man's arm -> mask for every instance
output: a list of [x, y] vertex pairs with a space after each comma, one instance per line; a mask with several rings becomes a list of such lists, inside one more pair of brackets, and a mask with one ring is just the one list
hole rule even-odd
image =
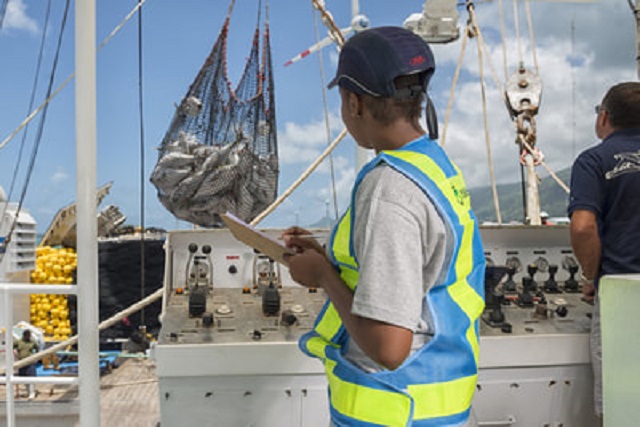
[[572, 213], [570, 226], [571, 244], [574, 252], [582, 268], [583, 274], [586, 278], [591, 280], [595, 279], [599, 271], [601, 256], [601, 240], [598, 231], [596, 214], [588, 210], [576, 210]]

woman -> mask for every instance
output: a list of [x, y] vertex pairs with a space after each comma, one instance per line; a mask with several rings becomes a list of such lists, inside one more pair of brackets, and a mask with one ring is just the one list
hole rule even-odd
[[328, 87], [339, 86], [342, 104], [341, 113], [347, 129], [359, 146], [374, 150], [377, 155], [358, 175], [353, 189], [351, 206], [334, 229], [326, 252], [302, 229], [294, 227], [283, 232], [285, 243], [297, 252], [288, 258], [291, 277], [303, 286], [323, 288], [329, 298], [312, 331], [300, 340], [302, 350], [324, 362], [329, 382], [331, 419], [334, 425], [415, 425], [476, 425], [470, 414], [477, 376], [478, 346], [478, 318], [484, 307], [483, 283], [484, 257], [478, 230], [462, 175], [435, 141], [435, 114], [427, 98], [428, 137], [420, 124], [421, 108], [435, 65], [429, 45], [409, 31], [395, 27], [380, 27], [361, 32], [347, 41], [340, 54], [337, 74]]

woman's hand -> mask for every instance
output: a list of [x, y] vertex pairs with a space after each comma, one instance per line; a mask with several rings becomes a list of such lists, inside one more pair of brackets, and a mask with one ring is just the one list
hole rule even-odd
[[285, 256], [289, 264], [289, 269], [292, 279], [304, 287], [322, 287], [323, 280], [333, 271], [333, 267], [324, 254], [313, 249], [304, 248], [299, 250], [297, 254]]
[[295, 226], [284, 230], [281, 236], [286, 246], [293, 249], [296, 252], [300, 252], [304, 249], [312, 249], [324, 254], [324, 248], [312, 237], [312, 233], [305, 229]]
[[297, 227], [291, 227], [283, 232], [282, 237], [286, 246], [293, 249], [296, 253], [295, 255], [287, 255], [286, 258], [289, 264], [290, 273], [293, 279], [298, 283], [306, 287], [320, 287], [321, 280], [333, 267], [327, 258], [324, 248], [313, 238], [304, 236], [311, 236], [310, 231]]

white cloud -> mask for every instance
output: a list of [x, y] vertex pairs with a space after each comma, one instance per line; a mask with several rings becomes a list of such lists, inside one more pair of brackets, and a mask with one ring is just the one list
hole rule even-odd
[[5, 30], [21, 30], [36, 34], [35, 33], [39, 30], [35, 20], [27, 15], [27, 6], [24, 2], [24, 0], [9, 0], [6, 6], [5, 14], [2, 29]]
[[[635, 35], [632, 16], [625, 1], [615, 5], [608, 2], [570, 7], [564, 6], [560, 13], [558, 5], [539, 2], [531, 5], [534, 25], [536, 54], [543, 86], [540, 110], [537, 116], [537, 146], [545, 155], [545, 161], [554, 172], [569, 167], [581, 151], [597, 142], [593, 128], [593, 106], [599, 103], [607, 88], [619, 81], [636, 80]], [[476, 39], [469, 39], [462, 71], [455, 95], [445, 149], [462, 170], [470, 187], [490, 186], [490, 174], [484, 127], [482, 100], [480, 90]], [[496, 86], [489, 65], [485, 62], [484, 73], [486, 83], [487, 117], [494, 174], [498, 183], [515, 182], [520, 180], [519, 152], [515, 140], [515, 129], [505, 105], [501, 91]], [[302, 124], [287, 123], [280, 136], [281, 158], [282, 163], [309, 163], [326, 147], [326, 133], [322, 119]], [[434, 78], [435, 88], [431, 94], [439, 108], [440, 129], [442, 133], [450, 86], [460, 53], [461, 41], [451, 44], [433, 46], [439, 71]], [[502, 87], [505, 80], [498, 8], [495, 2], [478, 6], [478, 17], [487, 45], [487, 52]], [[505, 8], [506, 48], [508, 74], [515, 73], [520, 58], [529, 69], [533, 69], [533, 54], [523, 6], [520, 10], [521, 59], [519, 55], [512, 8]], [[342, 157], [335, 157], [336, 189], [341, 210], [347, 206], [355, 173], [351, 163]], [[329, 185], [317, 185], [298, 197], [307, 201], [310, 209], [324, 212], [324, 201], [334, 199]], [[333, 114], [332, 128], [339, 129], [341, 124], [338, 114]], [[542, 176], [548, 175], [544, 167], [537, 167], [537, 173]], [[319, 168], [320, 173], [328, 172], [328, 161]], [[334, 63], [338, 56], [333, 52], [328, 54]], [[461, 14], [460, 24], [464, 26], [465, 16]]]
[[[599, 102], [607, 88], [619, 81], [635, 80], [636, 67], [633, 58], [635, 50], [631, 15], [627, 7], [614, 8], [610, 5], [576, 8], [574, 19], [574, 39], [571, 38], [571, 16], [552, 13], [552, 6], [543, 7], [534, 12], [534, 22], [544, 24], [536, 29], [536, 50], [543, 87], [539, 113], [536, 117], [537, 125], [537, 145], [546, 156], [545, 162], [554, 170], [559, 170], [570, 166], [578, 153], [597, 142], [593, 129], [593, 106]], [[446, 149], [463, 171], [470, 187], [490, 185], [485, 139], [476, 40], [472, 39], [468, 43], [461, 76], [456, 90], [447, 137]], [[488, 123], [495, 174], [498, 182], [514, 182], [520, 179], [514, 128], [487, 64], [484, 69], [487, 94]], [[486, 19], [480, 21], [486, 39], [488, 52], [501, 84], [504, 85], [503, 53], [496, 7], [482, 9]], [[513, 29], [513, 17], [507, 17], [507, 27], [512, 29], [506, 39], [509, 74], [514, 72], [519, 61], [518, 44]], [[457, 65], [460, 46], [459, 42], [453, 45], [433, 47], [439, 64]], [[522, 59], [529, 70], [534, 68], [526, 21], [521, 17]], [[432, 94], [439, 106], [447, 106], [450, 86]], [[445, 118], [445, 111], [442, 107], [439, 112], [441, 125]], [[436, 79], [453, 79], [443, 72]], [[538, 167], [538, 174], [546, 175], [545, 169]], [[483, 21], [492, 24], [485, 27]]]
[[[279, 155], [280, 163], [285, 164], [305, 163], [309, 164], [317, 158], [327, 146], [327, 134], [326, 125], [324, 119], [317, 119], [304, 124], [300, 124], [291, 122], [286, 122], [284, 126], [284, 131], [280, 131], [278, 137]], [[332, 138], [342, 129], [342, 123], [340, 118], [336, 113], [331, 113], [329, 119]]]
[[61, 167], [59, 167], [53, 174], [50, 179], [52, 183], [56, 184], [60, 184], [66, 182], [70, 177], [68, 173]]

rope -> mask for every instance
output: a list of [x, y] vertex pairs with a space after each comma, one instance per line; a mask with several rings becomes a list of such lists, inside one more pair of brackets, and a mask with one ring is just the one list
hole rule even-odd
[[[495, 84], [504, 100], [506, 100], [506, 95], [499, 80], [497, 73], [495, 69], [491, 60], [491, 56], [489, 54], [486, 43], [484, 42], [484, 38], [481, 31], [477, 25], [476, 21], [476, 30], [478, 38], [478, 41], [482, 47], [485, 58], [486, 57], [492, 77], [493, 77]], [[475, 11], [474, 13], [474, 20], [475, 18]]]
[[[114, 325], [126, 317], [161, 298], [164, 293], [164, 287], [154, 292], [144, 299], [134, 304], [126, 309], [103, 321], [98, 326], [98, 330], [101, 331]], [[12, 369], [17, 369], [35, 363], [41, 359], [51, 354], [57, 353], [65, 348], [78, 342], [78, 336], [77, 334], [72, 337], [28, 357], [15, 362]], [[4, 367], [0, 367], [0, 375], [5, 375], [6, 373]]]
[[522, 63], [523, 61], [523, 57], [522, 44], [520, 34], [519, 25], [518, 0], [513, 0], [514, 8], [514, 18], [516, 35], [518, 50], [519, 58], [519, 62]]
[[503, 0], [499, 0], [499, 9], [500, 25], [501, 31], [502, 49], [503, 59], [504, 75], [505, 83], [508, 77], [507, 57], [506, 50], [506, 35], [504, 19]]
[[318, 0], [312, 0], [313, 5], [321, 14], [322, 20], [325, 25], [328, 29], [333, 37], [334, 41], [341, 47], [345, 42], [344, 36], [335, 22], [332, 17], [325, 8], [323, 4]]
[[536, 153], [530, 145], [526, 141], [523, 135], [518, 134], [519, 141], [533, 156], [535, 161], [539, 162], [547, 171], [550, 175], [567, 194], [570, 194], [570, 189], [551, 169], [540, 157], [535, 154]]
[[[65, 86], [75, 78], [76, 73], [74, 72], [68, 76], [62, 84], [57, 87], [55, 91], [37, 108], [8, 136], [0, 144], [0, 149], [4, 148], [7, 144], [45, 108], [48, 103], [60, 93]], [[112, 31], [102, 42], [97, 49], [98, 52], [119, 32], [126, 22], [128, 22], [135, 13], [147, 0], [141, 0], [132, 10]]]
[[[146, 277], [145, 264], [145, 186], [146, 182], [145, 169], [145, 144], [143, 94], [143, 59], [142, 55], [143, 49], [142, 18], [142, 9], [138, 14], [138, 83], [140, 131], [140, 221], [141, 225], [140, 242], [140, 298], [143, 299], [145, 295], [145, 281]], [[143, 307], [140, 313], [140, 325], [145, 325], [145, 311]], [[139, 5], [142, 0], [138, 0]]]
[[532, 20], [530, 4], [530, 0], [525, 0], [525, 6], [528, 25], [529, 29], [532, 53], [535, 70], [537, 75], [539, 75], [539, 69], [535, 42], [533, 24]]
[[[3, 242], [4, 248], [8, 247], [17, 224], [23, 203], [24, 203], [40, 145], [41, 144], [46, 118], [47, 108], [45, 108], [42, 115], [36, 135], [33, 146], [25, 180], [15, 216], [7, 235], [7, 239]], [[57, 68], [65, 28], [70, 4], [70, 0], [66, 0], [61, 26], [58, 38], [57, 45], [48, 84], [47, 93], [47, 97], [50, 96]]]
[[[481, 87], [484, 126], [485, 132], [485, 141], [488, 159], [491, 184], [493, 195], [495, 212], [498, 224], [502, 224], [502, 220], [501, 215], [494, 172], [494, 167], [492, 159], [487, 113], [486, 96], [483, 61], [481, 41], [480, 36], [479, 36], [477, 44], [479, 72]], [[468, 8], [475, 31], [477, 28], [477, 22], [475, 17], [473, 4], [469, 4]]]
[[[40, 73], [46, 36], [48, 32], [51, 4], [51, 0], [48, 0], [45, 18], [45, 24], [43, 30], [39, 51], [33, 86], [28, 109], [27, 111], [31, 111], [35, 100], [35, 96]], [[18, 157], [16, 161], [12, 178], [9, 191], [7, 196], [7, 200], [11, 200], [12, 198], [14, 187], [16, 181], [22, 158], [23, 150], [25, 145], [28, 132], [28, 127], [23, 134], [19, 150]], [[6, 203], [0, 218], [3, 218], [9, 205], [10, 204]]]
[[252, 227], [256, 225], [272, 212], [311, 174], [332, 151], [337, 145], [347, 134], [346, 127], [325, 150], [295, 182], [275, 201], [259, 215], [251, 221]]
[[[326, 92], [326, 88], [323, 64], [322, 50], [318, 50], [319, 69], [320, 73], [322, 92], [324, 112], [327, 143], [329, 145], [331, 141], [331, 134], [329, 114]], [[330, 168], [331, 186], [332, 190], [333, 202], [335, 219], [337, 220], [339, 216], [337, 201], [337, 192], [335, 180], [335, 172], [333, 156], [332, 154], [329, 156]], [[313, 10], [316, 44], [320, 40], [317, 15]]]
[[448, 127], [450, 120], [454, 97], [455, 89], [456, 88], [463, 62], [464, 56], [469, 35], [467, 30], [465, 30], [462, 41], [461, 49], [457, 66], [454, 76], [448, 102], [442, 134], [440, 141], [440, 143], [443, 147], [445, 146]]

